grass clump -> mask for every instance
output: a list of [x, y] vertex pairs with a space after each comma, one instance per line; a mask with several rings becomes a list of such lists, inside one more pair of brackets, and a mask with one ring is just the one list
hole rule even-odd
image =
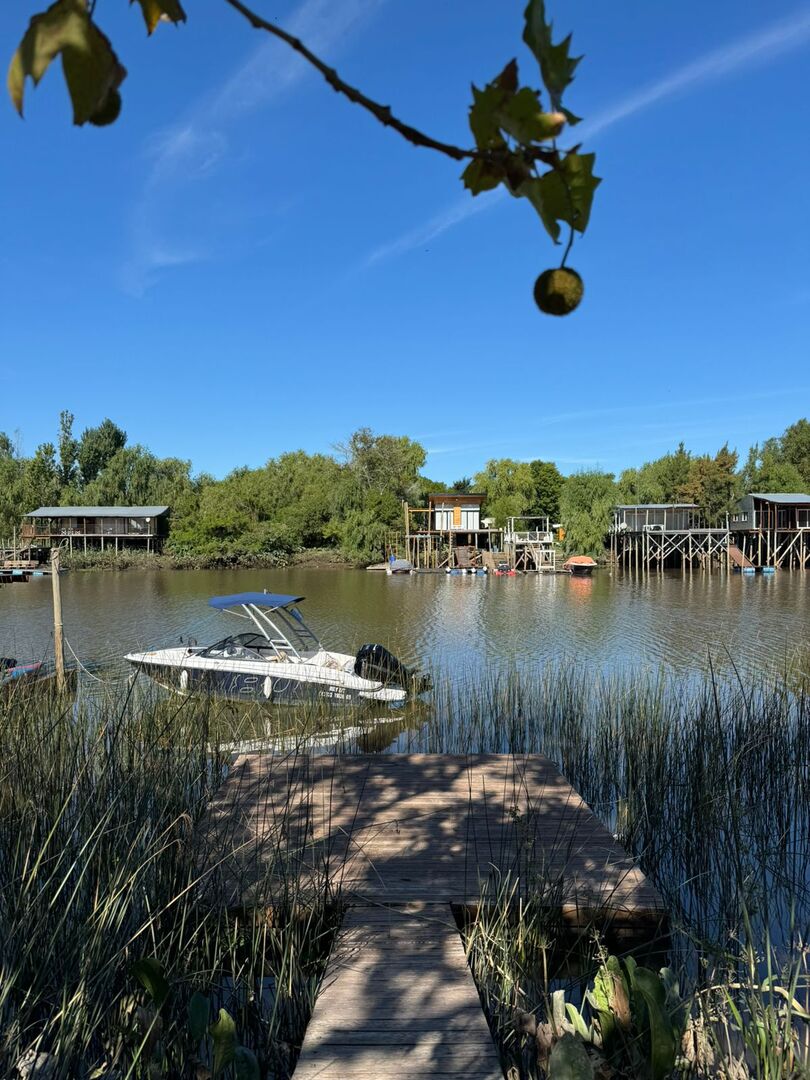
[[[212, 703], [167, 703], [119, 696], [78, 704], [49, 692], [0, 698], [0, 746], [4, 768], [0, 780], [0, 1075], [60, 1078], [142, 1077], [231, 1076], [239, 1060], [217, 1057], [215, 1031], [224, 1010], [234, 1027], [233, 1049], [255, 1058], [258, 1076], [285, 1078], [291, 1074], [335, 926], [337, 909], [322, 877], [283, 873], [296, 858], [280, 831], [275, 837], [274, 882], [248, 911], [212, 902], [207, 890], [210, 870], [227, 851], [205, 851], [196, 828], [228, 770], [228, 755], [221, 748], [222, 724]], [[211, 1014], [202, 1033], [189, 1030], [189, 1006], [203, 996]]]
[[[419, 736], [425, 749], [548, 754], [635, 859], [662, 894], [672, 922], [662, 961], [638, 959], [655, 979], [677, 983], [685, 1020], [675, 1056], [662, 1075], [785, 1078], [810, 1077], [810, 980], [807, 973], [810, 936], [810, 704], [804, 684], [794, 678], [679, 677], [630, 673], [607, 675], [574, 666], [547, 669], [534, 675], [494, 675], [474, 687], [444, 688], [435, 713]], [[579, 949], [575, 971], [563, 935], [550, 933], [545, 907], [502, 892], [466, 933], [471, 963], [507, 1065], [519, 1077], [545, 1076], [549, 1046], [537, 1048], [525, 1025], [543, 1033], [553, 1023], [555, 994], [564, 995], [563, 1017], [572, 1031], [560, 1026], [550, 1044], [567, 1032], [584, 1040], [596, 1065], [604, 1058], [599, 1019], [591, 1003], [610, 954], [601, 927], [591, 927], [591, 950]], [[611, 1076], [654, 1076], [649, 1058], [632, 1065], [629, 1051], [620, 1059], [606, 1055]], [[637, 1048], [643, 1025], [623, 1038]]]

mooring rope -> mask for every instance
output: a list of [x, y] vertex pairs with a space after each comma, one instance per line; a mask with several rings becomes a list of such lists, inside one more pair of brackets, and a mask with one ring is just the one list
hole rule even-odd
[[91, 678], [100, 683], [104, 682], [104, 680], [95, 675], [86, 668], [73, 649], [68, 639], [65, 636], [64, 641], [74, 659], [83, 672]]

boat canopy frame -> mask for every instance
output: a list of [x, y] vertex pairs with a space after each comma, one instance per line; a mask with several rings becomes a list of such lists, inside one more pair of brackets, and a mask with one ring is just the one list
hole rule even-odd
[[261, 603], [262, 594], [238, 594], [231, 597], [213, 598], [208, 602], [213, 606], [223, 609], [229, 614], [251, 621], [272, 648], [279, 659], [304, 660], [303, 654], [311, 650], [319, 651], [323, 648], [316, 635], [305, 622], [297, 606], [305, 598], [301, 597], [277, 597], [267, 593], [267, 603]]

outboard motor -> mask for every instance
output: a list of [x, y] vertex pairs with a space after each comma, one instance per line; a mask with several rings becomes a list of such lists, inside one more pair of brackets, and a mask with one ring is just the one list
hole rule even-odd
[[429, 675], [415, 672], [408, 668], [381, 644], [364, 644], [359, 650], [356, 656], [354, 667], [354, 673], [362, 678], [381, 682], [385, 685], [394, 685], [412, 693], [419, 694], [431, 688], [432, 682]]

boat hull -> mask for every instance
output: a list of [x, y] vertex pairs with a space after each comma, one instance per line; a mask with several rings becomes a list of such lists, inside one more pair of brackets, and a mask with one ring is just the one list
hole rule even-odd
[[374, 701], [380, 703], [400, 704], [406, 700], [407, 694], [398, 688], [390, 688], [370, 683], [352, 686], [320, 679], [310, 679], [276, 671], [265, 673], [246, 671], [201, 669], [190, 666], [179, 667], [172, 664], [151, 663], [143, 659], [129, 660], [135, 668], [169, 691], [184, 695], [192, 694], [238, 701], [291, 705], [316, 702], [343, 705]]

